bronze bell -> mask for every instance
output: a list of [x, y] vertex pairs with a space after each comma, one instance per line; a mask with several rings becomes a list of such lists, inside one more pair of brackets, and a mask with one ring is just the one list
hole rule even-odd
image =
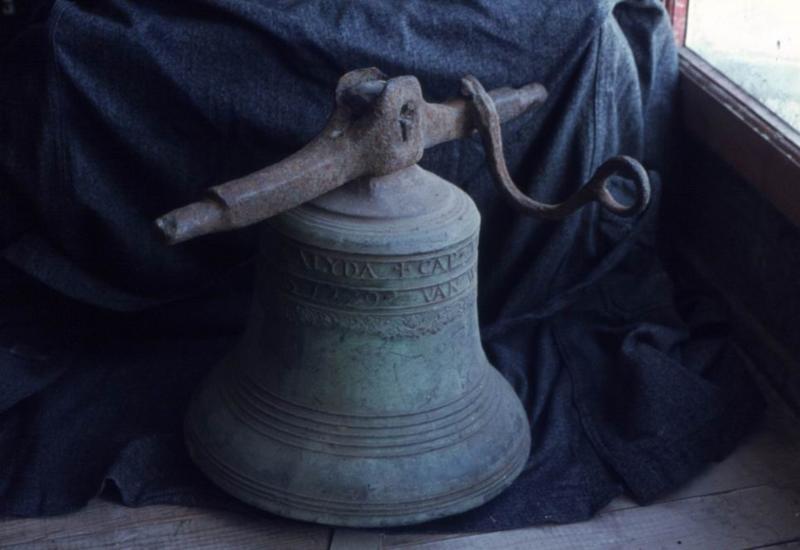
[[[322, 133], [298, 153], [257, 173], [211, 189], [208, 198], [160, 217], [158, 226], [173, 244], [206, 233], [241, 227], [272, 217], [263, 230], [273, 235], [263, 240], [250, 322], [240, 345], [208, 378], [191, 403], [185, 426], [187, 444], [194, 461], [219, 487], [246, 502], [279, 515], [333, 525], [373, 527], [416, 523], [464, 511], [488, 501], [509, 485], [524, 468], [530, 449], [530, 432], [525, 412], [510, 385], [488, 362], [480, 342], [476, 303], [479, 214], [472, 200], [463, 191], [417, 165], [425, 148], [481, 130], [500, 188], [524, 211], [550, 218], [561, 218], [593, 199], [621, 214], [635, 214], [647, 206], [649, 192], [646, 174], [638, 163], [623, 156], [610, 160], [574, 197], [559, 205], [542, 205], [524, 196], [509, 179], [503, 158], [498, 125], [546, 99], [544, 88], [536, 83], [517, 90], [506, 88], [488, 94], [472, 76], [463, 80], [466, 97], [439, 104], [425, 103], [416, 77], [387, 78], [374, 68], [346, 73], [337, 86], [335, 111]], [[637, 182], [637, 202], [629, 207], [618, 204], [607, 190], [608, 176], [622, 170]]]

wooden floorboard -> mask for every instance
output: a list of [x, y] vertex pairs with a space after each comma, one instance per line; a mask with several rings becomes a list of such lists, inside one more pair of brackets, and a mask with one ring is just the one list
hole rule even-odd
[[381, 550], [383, 547], [383, 533], [372, 530], [363, 530], [340, 528], [335, 528], [329, 550]]
[[295, 549], [328, 550], [332, 530], [325, 527], [261, 516], [256, 514], [248, 515], [223, 511], [160, 505], [137, 508], [130, 508], [96, 498], [86, 509], [76, 513], [58, 517], [35, 519], [7, 519], [0, 522], [0, 548], [105, 549], [111, 548], [130, 549], [252, 549]]
[[709, 496], [695, 497], [641, 507], [605, 512], [591, 521], [576, 524], [551, 526], [488, 534], [457, 537], [442, 540], [418, 541], [411, 545], [393, 545], [390, 538], [384, 542], [387, 548], [411, 547], [425, 550], [476, 549], [512, 550], [533, 548], [591, 550], [630, 548], [654, 549], [659, 548], [702, 549], [744, 549], [796, 540], [800, 535], [800, 493], [797, 489], [762, 486]]
[[770, 410], [761, 429], [742, 444], [728, 459], [707, 469], [686, 486], [651, 505], [642, 508], [627, 498], [618, 498], [591, 521], [567, 525], [553, 525], [489, 534], [411, 535], [329, 528], [265, 516], [171, 506], [152, 506], [134, 509], [98, 499], [78, 513], [53, 518], [0, 520], [0, 548], [41, 549], [151, 548], [178, 549], [256, 548], [316, 550], [376, 550], [380, 548], [465, 549], [651, 548], [800, 549], [800, 431], [797, 420], [778, 407]]

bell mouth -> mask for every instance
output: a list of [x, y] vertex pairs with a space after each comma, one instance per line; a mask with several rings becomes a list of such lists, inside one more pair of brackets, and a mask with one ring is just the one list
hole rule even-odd
[[[247, 384], [233, 358], [214, 372], [192, 402], [185, 424], [186, 441], [192, 459], [213, 482], [233, 496], [260, 509], [294, 519], [337, 526], [358, 527], [387, 527], [421, 523], [473, 509], [497, 496], [523, 471], [530, 451], [530, 433], [523, 408], [507, 381], [486, 362], [483, 380], [463, 396], [464, 403], [439, 412], [439, 418], [425, 410], [410, 418], [406, 415], [352, 420], [347, 425], [330, 423], [331, 417], [304, 407], [294, 408], [276, 400], [263, 389], [250, 385], [248, 398], [239, 393]], [[352, 425], [360, 424], [360, 432], [354, 435]], [[467, 418], [466, 427], [458, 424]]]

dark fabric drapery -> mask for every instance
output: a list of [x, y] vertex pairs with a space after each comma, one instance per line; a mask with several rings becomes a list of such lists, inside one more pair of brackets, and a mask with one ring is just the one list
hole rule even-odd
[[658, 255], [660, 193], [671, 181], [677, 60], [666, 15], [658, 0], [557, 1], [371, 2], [202, 0], [190, 3], [120, 0], [97, 1], [44, 1], [0, 41], [0, 253], [0, 513], [31, 516], [64, 513], [80, 507], [111, 482], [125, 504], [173, 503], [237, 505], [206, 482], [190, 463], [182, 445], [181, 418], [191, 390], [241, 333], [249, 295], [255, 242], [253, 229], [208, 237], [173, 248], [161, 244], [151, 220], [198, 197], [205, 188], [273, 163], [302, 146], [321, 129], [332, 106], [332, 89], [341, 73], [373, 65], [390, 75], [416, 74], [429, 101], [455, 96], [461, 76], [474, 73], [488, 88], [540, 81], [551, 93], [545, 106], [503, 127], [507, 160], [515, 181], [536, 199], [552, 202], [565, 198], [607, 158], [622, 153], [641, 159], [652, 175], [655, 202], [641, 218], [625, 220], [592, 205], [561, 224], [534, 220], [515, 214], [493, 188], [478, 138], [441, 145], [425, 154], [422, 165], [468, 191], [483, 216], [479, 271], [479, 307], [485, 348], [493, 364], [511, 381], [529, 412], [534, 447], [525, 472], [506, 493], [479, 509], [426, 526], [431, 529], [488, 530], [585, 519], [625, 489], [645, 503], [686, 481], [709, 461], [722, 458], [751, 425], [760, 402], [728, 343], [724, 324], [705, 300], [677, 295]]

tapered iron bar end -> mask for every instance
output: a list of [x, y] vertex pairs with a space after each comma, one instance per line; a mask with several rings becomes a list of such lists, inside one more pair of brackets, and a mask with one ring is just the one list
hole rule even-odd
[[155, 221], [156, 226], [168, 244], [174, 245], [204, 234], [232, 229], [225, 208], [215, 200], [206, 199], [172, 211], [162, 216]]
[[547, 98], [547, 92], [545, 87], [538, 83], [532, 83], [516, 89], [512, 88], [503, 88], [489, 92], [495, 102], [496, 107], [501, 123], [509, 121], [523, 114], [530, 109], [539, 106], [544, 103]]

